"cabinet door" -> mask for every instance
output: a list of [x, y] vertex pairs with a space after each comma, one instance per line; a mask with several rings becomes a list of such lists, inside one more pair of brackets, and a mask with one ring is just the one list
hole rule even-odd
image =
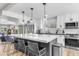
[[65, 21], [65, 16], [58, 16], [57, 19], [57, 28], [61, 28], [60, 27], [61, 24], [62, 28], [65, 28], [65, 23], [64, 25]]
[[34, 24], [30, 24], [32, 25], [27, 25], [27, 33], [34, 33]]
[[65, 43], [65, 39], [63, 35], [60, 35], [57, 40], [57, 43], [62, 44], [64, 47]]
[[78, 20], [78, 15], [74, 14], [69, 14], [71, 15], [66, 15], [66, 19], [65, 22], [77, 22]]
[[79, 16], [76, 14], [67, 14], [69, 15], [65, 15], [57, 16], [57, 28], [61, 28], [60, 27], [61, 24], [62, 28], [65, 28], [65, 23], [70, 22], [79, 22], [78, 18], [79, 20]]

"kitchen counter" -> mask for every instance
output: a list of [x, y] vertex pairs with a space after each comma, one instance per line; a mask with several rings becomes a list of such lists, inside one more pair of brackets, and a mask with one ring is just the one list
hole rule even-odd
[[41, 42], [48, 43], [55, 39], [59, 37], [59, 35], [42, 35], [34, 34], [30, 35], [24, 34], [25, 35], [19, 34], [12, 34], [8, 36], [12, 36], [17, 38], [21, 38], [27, 40], [29, 40]]
[[[79, 50], [79, 48], [78, 47], [64, 46], [64, 45], [62, 45], [62, 41], [60, 43], [57, 43], [56, 44], [52, 41], [64, 35], [59, 34], [59, 35], [55, 35], [55, 34], [54, 35], [48, 35], [48, 34], [24, 34], [23, 36], [22, 34], [11, 34], [10, 36], [16, 37], [15, 38], [23, 39], [28, 41], [35, 41], [35, 42], [46, 43], [46, 44], [42, 44], [45, 45], [46, 48], [48, 49], [47, 51], [48, 51], [48, 54], [47, 55], [49, 54], [51, 56], [52, 55], [52, 46], [56, 46], [62, 49], [64, 48], [72, 49], [72, 50]], [[60, 54], [63, 54], [63, 52], [61, 52]], [[58, 39], [60, 41], [60, 39]], [[48, 44], [46, 45], [46, 44]], [[60, 35], [61, 35], [61, 36]], [[78, 38], [79, 39], [79, 38]]]
[[70, 33], [66, 34], [61, 34], [49, 33], [39, 33], [42, 35], [79, 35], [79, 34], [68, 34]]
[[[47, 56], [52, 56], [53, 48], [51, 47], [55, 46], [54, 43], [57, 43], [58, 42], [57, 39], [59, 40], [58, 38], [63, 36], [61, 36], [60, 35], [46, 35], [46, 34], [43, 34], [41, 35], [41, 34], [24, 34], [23, 36], [22, 34], [12, 34], [8, 36], [12, 36], [12, 37], [15, 37], [15, 40], [33, 41], [34, 42], [40, 43], [41, 46], [46, 47], [47, 53], [46, 54]], [[64, 39], [60, 38], [60, 41]], [[60, 56], [62, 52], [60, 52]], [[62, 45], [60, 44], [61, 42], [59, 44], [57, 44], [59, 46], [59, 44]], [[57, 52], [56, 50], [54, 51], [55, 52], [55, 51]], [[61, 47], [60, 47], [61, 48]], [[60, 49], [59, 49], [60, 50]]]
[[64, 37], [70, 39], [74, 39], [79, 40], [79, 37]]

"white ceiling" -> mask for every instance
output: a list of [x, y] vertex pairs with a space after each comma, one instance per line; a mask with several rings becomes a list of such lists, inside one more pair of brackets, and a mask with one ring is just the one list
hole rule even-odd
[[6, 5], [7, 7], [8, 3], [0, 3], [0, 10], [4, 9], [5, 7]]
[[14, 18], [9, 17], [5, 16], [2, 16], [2, 11], [5, 9], [7, 9], [13, 5], [11, 4], [10, 6], [10, 3], [0, 3], [0, 24], [10, 24], [14, 22], [14, 23], [18, 21]]
[[[72, 13], [79, 12], [79, 3], [47, 3], [46, 8], [47, 13], [48, 17], [53, 17], [59, 15], [70, 13]], [[33, 7], [34, 9], [34, 18], [39, 19], [43, 17], [43, 7], [42, 3], [17, 3], [17, 4], [10, 8], [8, 9], [11, 11], [18, 12], [16, 13], [21, 13], [22, 9], [23, 10], [25, 11], [27, 16], [30, 16], [31, 13], [30, 8]]]
[[[30, 8], [33, 7], [34, 8], [34, 12], [33, 15], [34, 13], [34, 18], [38, 20], [44, 17], [43, 16], [44, 11], [42, 10], [44, 10], [43, 7], [42, 3], [15, 3], [13, 6], [13, 4], [9, 6], [6, 5], [9, 3], [0, 3], [0, 10], [5, 9], [9, 11], [15, 12], [19, 14], [23, 14], [21, 12], [24, 10], [26, 14], [26, 16], [30, 16], [31, 15], [31, 11]], [[46, 8], [47, 13], [48, 17], [53, 17], [59, 15], [61, 15], [69, 13], [76, 13], [74, 12], [79, 13], [79, 3], [47, 3]], [[15, 18], [13, 19], [12, 20], [12, 21], [17, 22]], [[6, 18], [10, 20], [12, 18], [8, 17]], [[10, 4], [11, 4], [11, 3], [10, 2]], [[15, 19], [15, 20], [14, 21], [14, 19]]]

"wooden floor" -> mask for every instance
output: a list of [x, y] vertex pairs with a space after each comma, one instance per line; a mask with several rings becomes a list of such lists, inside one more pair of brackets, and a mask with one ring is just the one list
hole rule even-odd
[[66, 48], [64, 48], [64, 56], [79, 56], [79, 51], [77, 50], [70, 49]]
[[9, 42], [5, 43], [7, 42], [2, 42], [4, 43], [0, 42], [0, 56], [25, 56], [25, 54], [19, 51], [18, 51], [14, 48], [14, 44], [13, 44]]
[[[25, 56], [25, 54], [19, 51], [18, 51], [14, 48], [14, 44], [9, 42], [0, 42], [0, 56]], [[70, 49], [66, 48], [64, 48], [64, 56], [79, 56], [79, 51], [77, 50]]]

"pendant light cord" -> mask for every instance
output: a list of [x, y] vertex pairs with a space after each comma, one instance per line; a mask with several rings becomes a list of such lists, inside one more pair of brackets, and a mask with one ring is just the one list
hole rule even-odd
[[[23, 15], [23, 22], [24, 24], [24, 13], [26, 12], [22, 11]], [[23, 24], [23, 34], [25, 33], [24, 29], [25, 29]]]
[[26, 12], [22, 11], [23, 15], [23, 23], [24, 21], [24, 13]]
[[43, 3], [44, 7], [44, 18], [47, 18], [45, 17], [46, 13], [46, 3]]
[[31, 9], [31, 20], [33, 20], [33, 8], [29, 8]]

